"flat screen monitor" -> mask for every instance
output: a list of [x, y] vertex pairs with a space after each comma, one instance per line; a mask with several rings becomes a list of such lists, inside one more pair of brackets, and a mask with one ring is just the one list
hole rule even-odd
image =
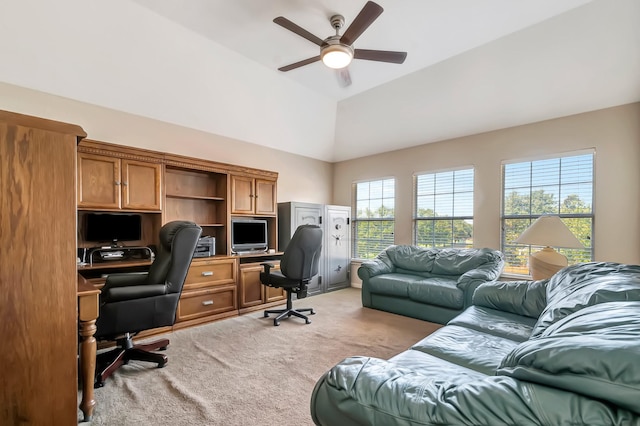
[[231, 226], [231, 248], [234, 253], [260, 251], [266, 251], [268, 248], [268, 232], [267, 221], [262, 219], [232, 219]]
[[107, 242], [111, 243], [119, 241], [136, 241], [141, 240], [141, 216], [137, 214], [96, 213], [88, 213], [86, 216], [85, 229], [85, 241], [99, 243]]

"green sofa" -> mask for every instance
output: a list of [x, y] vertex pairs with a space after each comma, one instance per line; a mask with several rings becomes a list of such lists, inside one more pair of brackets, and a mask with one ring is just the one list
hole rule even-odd
[[357, 272], [362, 281], [362, 306], [395, 313], [437, 323], [444, 324], [460, 313], [470, 305], [474, 290], [482, 283], [496, 280], [503, 270], [504, 262], [502, 253], [488, 248], [476, 249], [446, 249], [426, 248], [408, 245], [391, 245], [373, 259], [362, 263]]
[[328, 371], [317, 383], [311, 396], [311, 414], [316, 425], [640, 425], [640, 266], [601, 262], [566, 267], [549, 280], [491, 282], [480, 285], [475, 291], [472, 305], [446, 325], [422, 340], [406, 351], [386, 360], [360, 356], [347, 358]]

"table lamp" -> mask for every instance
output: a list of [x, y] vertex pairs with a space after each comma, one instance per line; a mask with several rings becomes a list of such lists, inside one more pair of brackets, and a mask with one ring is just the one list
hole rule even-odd
[[546, 215], [538, 218], [515, 240], [515, 243], [542, 246], [546, 246], [541, 250], [531, 254], [529, 258], [529, 268], [533, 279], [537, 280], [549, 278], [561, 269], [568, 265], [567, 258], [553, 249], [552, 246], [556, 247], [571, 248], [584, 248], [583, 244], [574, 235], [564, 223], [559, 216], [553, 215]]

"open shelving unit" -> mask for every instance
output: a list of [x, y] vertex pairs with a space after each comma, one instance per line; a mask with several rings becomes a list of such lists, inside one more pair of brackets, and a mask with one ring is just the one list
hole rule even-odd
[[165, 200], [164, 223], [174, 220], [190, 220], [195, 222], [203, 228], [203, 236], [213, 236], [216, 240], [216, 254], [227, 254], [227, 216], [228, 174], [171, 166], [167, 166], [165, 170]]

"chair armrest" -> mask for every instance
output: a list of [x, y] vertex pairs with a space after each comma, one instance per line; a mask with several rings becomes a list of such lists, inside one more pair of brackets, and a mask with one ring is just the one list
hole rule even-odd
[[538, 318], [546, 306], [546, 287], [549, 279], [534, 281], [497, 281], [485, 283], [480, 285], [473, 294], [472, 303], [475, 305], [483, 306], [498, 310], [509, 312], [534, 318]]
[[271, 269], [275, 267], [275, 265], [276, 264], [272, 263], [265, 262], [260, 264], [264, 268], [263, 272], [267, 274], [269, 274]]
[[131, 273], [123, 273], [109, 274], [106, 280], [104, 288], [109, 288], [141, 285], [145, 284], [148, 274], [147, 272], [135, 272]]
[[157, 296], [166, 294], [166, 284], [151, 284], [149, 285], [143, 285], [119, 287], [113, 287], [107, 290], [103, 295], [102, 302], [109, 302], [109, 303]]

